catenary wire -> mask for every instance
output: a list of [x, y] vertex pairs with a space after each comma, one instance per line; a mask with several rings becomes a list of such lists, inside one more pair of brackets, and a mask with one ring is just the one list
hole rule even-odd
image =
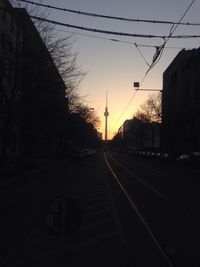
[[56, 10], [74, 13], [80, 15], [84, 15], [94, 17], [98, 17], [107, 19], [111, 19], [124, 21], [131, 22], [139, 22], [159, 24], [170, 24], [174, 25], [179, 24], [187, 26], [200, 26], [200, 23], [180, 22], [182, 23], [169, 21], [160, 20], [156, 20], [140, 19], [127, 18], [123, 17], [111, 16], [101, 14], [93, 13], [82, 11], [75, 10], [71, 9], [62, 8], [57, 6], [49, 5], [26, 0], [20, 0], [18, 1], [27, 3], [44, 7]]
[[193, 4], [194, 4], [195, 0], [192, 0], [191, 2], [181, 17], [179, 21], [176, 25], [175, 27], [174, 23], [170, 29], [170, 32], [168, 37], [163, 39], [165, 40], [164, 41], [162, 45], [156, 47], [156, 51], [153, 57], [152, 63], [151, 64], [147, 70], [142, 80], [142, 82], [143, 82], [151, 69], [159, 62], [161, 58], [165, 47], [170, 38], [172, 38], [175, 36], [172, 36], [175, 31], [177, 28], [181, 23], [181, 22]]
[[[73, 28], [85, 31], [100, 33], [111, 35], [124, 36], [132, 37], [145, 38], [157, 38], [164, 39], [164, 40], [170, 36], [168, 35], [154, 35], [142, 34], [132, 33], [120, 32], [104, 30], [100, 29], [96, 29], [87, 27], [79, 26], [56, 21], [54, 20], [46, 19], [36, 16], [31, 15], [30, 17], [33, 19], [39, 20], [41, 21], [48, 22], [52, 24], [66, 27]], [[185, 39], [196, 38], [200, 38], [200, 35], [178, 35], [174, 36], [169, 37], [175, 39], [180, 39], [184, 38]]]
[[137, 89], [136, 91], [134, 91], [129, 101], [125, 107], [116, 121], [112, 127], [111, 132], [113, 131], [115, 127], [118, 123], [119, 121], [122, 117], [133, 100], [136, 95], [138, 91]]
[[[24, 13], [24, 16], [29, 16], [33, 19], [34, 19], [50, 23], [52, 24], [70, 28], [73, 28], [85, 31], [100, 33], [111, 35], [124, 36], [142, 38], [158, 38], [166, 40], [169, 36], [170, 35], [150, 35], [146, 34], [130, 33], [113, 31], [98, 29], [81, 26], [75, 25], [73, 24], [69, 24], [57, 21], [44, 18], [36, 16], [30, 15], [25, 15]], [[175, 36], [170, 36], [170, 38], [177, 39], [183, 39], [200, 38], [200, 35], [173, 35]], [[5, 10], [9, 12], [14, 12], [12, 10], [0, 7], [1, 10]]]
[[[135, 45], [138, 47], [154, 48], [157, 46], [155, 45], [151, 45], [139, 43], [132, 42], [130, 41], [124, 41], [119, 39], [109, 38], [108, 38], [101, 36], [94, 35], [83, 33], [72, 31], [65, 30], [56, 28], [54, 30], [71, 34], [76, 35], [84, 36], [92, 38], [100, 39], [115, 42], [122, 43], [126, 44]], [[179, 49], [177, 50], [184, 49], [193, 49], [193, 47], [187, 47], [171, 46], [165, 46], [166, 49]]]
[[145, 57], [141, 51], [136, 43], [134, 43], [135, 46], [138, 51], [145, 62], [150, 68], [150, 65]]
[[[161, 38], [165, 40], [163, 45], [159, 47], [156, 47], [156, 52], [154, 56], [154, 59], [152, 63], [146, 73], [142, 81], [142, 83], [150, 70], [155, 64], [157, 59], [161, 53], [162, 52], [163, 52], [164, 47], [169, 39], [172, 38], [199, 38], [200, 36], [196, 35], [186, 35], [172, 36], [172, 35], [178, 26], [179, 25], [180, 25], [183, 18], [194, 2], [195, 0], [192, 1], [192, 2], [179, 21], [176, 25], [176, 27], [175, 28], [174, 25], [176, 23], [173, 23], [170, 34], [167, 36], [152, 35], [136, 34], [124, 33], [109, 31], [95, 29], [77, 26], [50, 20], [48, 19], [41, 18], [36, 16], [31, 16], [32, 18], [51, 23], [58, 25], [75, 28], [82, 30], [91, 31], [107, 34], [126, 36], [136, 37], [151, 38]], [[134, 93], [133, 95], [128, 103], [120, 116], [120, 119], [132, 101], [135, 95]], [[142, 55], [146, 63], [149, 65], [143, 55]], [[136, 48], [138, 48], [136, 44], [135, 43]], [[140, 50], [138, 50], [140, 53], [141, 54]], [[29, 1], [25, 1], [23, 2], [27, 2]], [[162, 51], [161, 50], [162, 47]]]
[[[192, 1], [180, 19], [178, 24], [174, 27], [174, 25], [173, 24], [170, 30], [170, 33], [167, 39], [165, 39], [163, 45], [161, 46], [156, 47], [156, 53], [154, 55], [152, 63], [149, 67], [140, 83], [140, 86], [143, 83], [149, 72], [155, 65], [160, 59], [162, 55], [164, 48], [166, 44], [172, 36], [172, 35], [180, 24], [182, 20], [185, 16], [186, 14], [189, 10], [195, 1], [196, 0], [192, 0]], [[127, 105], [126, 105], [124, 109], [120, 115], [118, 119], [114, 125], [112, 129], [112, 131], [117, 124], [131, 103], [133, 99], [138, 91], [139, 90], [136, 90], [131, 97]]]
[[[56, 28], [54, 30], [68, 33], [78, 35], [94, 38], [99, 39], [115, 42], [127, 44], [134, 45], [145, 62], [150, 68], [150, 65], [145, 57], [139, 48], [140, 47], [154, 48], [158, 46], [154, 45], [151, 45], [141, 44], [129, 41], [125, 41], [118, 39], [108, 38], [100, 36], [93, 35], [89, 34], [86, 34], [78, 32], [68, 31]], [[164, 48], [171, 49], [193, 49], [190, 47], [166, 47]]]

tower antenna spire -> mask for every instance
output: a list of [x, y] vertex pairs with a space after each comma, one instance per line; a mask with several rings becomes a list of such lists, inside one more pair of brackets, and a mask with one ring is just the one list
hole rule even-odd
[[107, 90], [106, 92], [106, 105], [104, 114], [105, 118], [105, 141], [107, 141], [107, 119], [109, 115], [107, 104]]

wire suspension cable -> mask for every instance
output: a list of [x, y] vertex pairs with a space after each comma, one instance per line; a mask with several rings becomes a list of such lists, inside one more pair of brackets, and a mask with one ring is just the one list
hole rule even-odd
[[169, 37], [167, 38], [169, 39], [175, 31], [177, 28], [181, 23], [183, 19], [193, 4], [194, 4], [195, 0], [192, 0], [192, 1], [182, 16], [179, 21], [176, 25], [175, 27], [175, 23], [172, 27], [171, 32]]
[[[129, 41], [124, 41], [119, 39], [109, 38], [104, 37], [90, 34], [82, 33], [73, 31], [65, 30], [57, 28], [54, 29], [57, 31], [59, 31], [68, 33], [76, 35], [84, 36], [93, 38], [105, 40], [115, 42], [127, 44], [134, 45], [138, 47], [155, 48], [156, 46], [157, 45], [152, 45], [137, 43]], [[193, 47], [187, 47], [165, 46], [165, 48], [170, 49], [193, 49]]]
[[[156, 51], [153, 57], [152, 63], [149, 67], [140, 83], [140, 86], [143, 83], [150, 70], [151, 70], [160, 59], [162, 55], [164, 48], [169, 39], [172, 38], [172, 35], [180, 24], [182, 20], [191, 7], [195, 1], [196, 0], [193, 0], [188, 7], [184, 13], [179, 21], [179, 22], [176, 26], [172, 25], [169, 36], [165, 39], [163, 45], [159, 46], [156, 47]], [[138, 91], [137, 89], [134, 94], [132, 96], [128, 103], [122, 112], [120, 116], [113, 127], [113, 129], [124, 114], [126, 110], [132, 101], [132, 100]]]
[[129, 106], [136, 95], [138, 91], [134, 91], [134, 92], [131, 97], [129, 101], [121, 113], [119, 117], [115, 123], [114, 124], [111, 131], [113, 131], [113, 130], [117, 124], [124, 114]]
[[[162, 46], [156, 46], [156, 52], [154, 55], [152, 63], [150, 66], [141, 82], [142, 83], [146, 77], [148, 73], [152, 68], [159, 60], [161, 56], [165, 46], [167, 42], [170, 38], [199, 38], [200, 36], [200, 35], [185, 35], [171, 36], [179, 25], [200, 25], [199, 23], [197, 24], [183, 23], [181, 22], [184, 17], [192, 5], [195, 1], [196, 0], [193, 0], [179, 21], [180, 22], [158, 21], [144, 20], [132, 19], [115, 17], [89, 13], [66, 9], [60, 9], [62, 8], [46, 5], [45, 5], [24, 0], [19, 0], [19, 1], [28, 3], [33, 4], [35, 4], [46, 7], [60, 10], [67, 11], [79, 14], [100, 17], [111, 19], [118, 19], [122, 20], [140, 22], [159, 23], [172, 24], [171, 31], [170, 29], [170, 34], [167, 36], [163, 35], [154, 35], [136, 34], [110, 31], [90, 28], [73, 25], [64, 23], [35, 16], [31, 16], [31, 18], [36, 19], [41, 21], [45, 21], [53, 24], [62, 26], [69, 27], [86, 31], [95, 32], [106, 34], [115, 35], [134, 37], [147, 38], [160, 38], [164, 39], [164, 42]], [[115, 126], [124, 114], [130, 104], [138, 91], [135, 91], [128, 103], [122, 112], [120, 116], [115, 124]], [[134, 43], [134, 44], [140, 53], [147, 64], [149, 65], [139, 49], [138, 48], [136, 43]], [[120, 40], [114, 39], [110, 39], [113, 41], [118, 41]]]
[[[100, 33], [106, 34], [109, 35], [126, 36], [128, 37], [147, 38], [157, 38], [164, 39], [164, 40], [169, 37], [169, 36], [170, 35], [154, 35], [142, 34], [132, 33], [120, 32], [105, 30], [97, 29], [70, 24], [65, 23], [57, 21], [44, 18], [36, 16], [31, 15], [27, 15], [23, 14], [24, 16], [28, 16], [34, 19], [46, 22], [65, 27], [73, 28], [85, 31]], [[171, 37], [169, 38], [178, 39], [185, 39], [196, 38], [200, 38], [200, 35], [173, 35], [175, 36], [170, 36]], [[0, 7], [1, 10], [4, 10], [10, 12], [14, 12], [12, 10]]]
[[[104, 30], [91, 28], [80, 26], [69, 24], [52, 20], [48, 19], [40, 18], [42, 17], [33, 16], [31, 15], [30, 17], [38, 20], [48, 22], [53, 24], [71, 28], [79, 29], [80, 30], [94, 32], [106, 34], [111, 35], [126, 36], [130, 37], [147, 38], [158, 38], [165, 39], [169, 37], [169, 35], [154, 35], [142, 34], [132, 33], [120, 32]], [[178, 35], [176, 36], [172, 36], [169, 38], [179, 39], [186, 38], [200, 38], [200, 35]]]
[[172, 24], [174, 25], [179, 24], [187, 26], [200, 26], [200, 23], [180, 22], [182, 23], [169, 21], [160, 20], [156, 20], [140, 19], [127, 18], [123, 17], [111, 16], [101, 14], [93, 13], [82, 11], [75, 10], [71, 9], [62, 8], [57, 6], [49, 5], [44, 4], [26, 0], [20, 0], [18, 1], [27, 3], [44, 7], [62, 11], [73, 13], [80, 15], [84, 15], [94, 17], [98, 17], [107, 19], [111, 19], [124, 21], [131, 22], [140, 22], [158, 24]]
[[164, 41], [162, 45], [156, 47], [156, 51], [153, 57], [152, 63], [151, 64], [145, 74], [142, 80], [142, 82], [144, 81], [149, 72], [159, 61], [160, 60], [163, 53], [165, 47], [170, 38], [174, 38], [176, 36], [172, 36], [175, 31], [177, 28], [181, 23], [181, 22], [193, 4], [194, 4], [195, 0], [192, 0], [192, 1], [182, 16], [179, 21], [176, 25], [175, 27], [174, 23], [170, 29], [170, 32], [168, 37], [164, 38]]
[[135, 42], [134, 44], [135, 46], [138, 51], [144, 60], [146, 64], [150, 67], [150, 65], [141, 51], [138, 47], [138, 46]]

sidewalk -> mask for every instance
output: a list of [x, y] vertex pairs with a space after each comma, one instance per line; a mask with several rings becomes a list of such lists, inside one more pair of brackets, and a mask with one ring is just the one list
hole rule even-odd
[[[35, 162], [34, 167], [30, 168], [26, 168], [19, 170], [14, 171], [9, 171], [2, 173], [0, 173], [0, 188], [18, 181], [22, 180], [31, 175], [34, 175], [49, 169], [63, 163], [63, 161], [58, 162], [52, 161], [47, 162], [47, 161], [42, 162], [37, 161], [39, 162]], [[65, 161], [67, 161], [66, 159]]]

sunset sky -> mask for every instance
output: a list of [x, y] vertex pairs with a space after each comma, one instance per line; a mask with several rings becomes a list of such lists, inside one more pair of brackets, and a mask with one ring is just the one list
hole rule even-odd
[[[106, 90], [108, 93], [108, 108], [110, 115], [108, 121], [108, 137], [112, 138], [113, 134], [123, 124], [124, 120], [131, 118], [133, 114], [145, 100], [148, 96], [150, 92], [137, 92], [127, 109], [125, 110], [134, 92], [133, 83], [135, 81], [141, 82], [148, 68], [146, 61], [150, 64], [156, 51], [156, 46], [163, 44], [164, 39], [158, 38], [153, 39], [117, 36], [74, 29], [60, 26], [55, 27], [67, 32], [58, 32], [63, 35], [73, 32], [73, 52], [77, 54], [77, 63], [87, 75], [85, 77], [80, 86], [80, 95], [85, 96], [88, 104], [97, 111], [101, 121], [100, 131], [104, 133], [104, 117]], [[80, 11], [112, 16], [136, 19], [161, 20], [174, 22], [178, 22], [192, 1], [190, 0], [94, 0], [43, 0], [42, 3]], [[170, 24], [158, 24], [138, 22], [128, 22], [88, 16], [61, 11], [51, 10], [49, 18], [61, 22], [74, 25], [91, 28], [109, 31], [123, 32], [136, 34], [159, 35], [169, 35], [171, 26]], [[162, 76], [163, 72], [181, 49], [182, 48], [198, 48], [200, 43], [200, 38], [192, 39], [170, 39], [167, 43], [161, 58], [155, 67], [149, 72], [140, 88], [149, 88], [162, 89]], [[200, 1], [196, 0], [184, 17], [182, 22], [196, 23], [200, 22]], [[196, 35], [200, 34], [200, 26], [188, 26], [179, 25], [173, 35]], [[138, 46], [144, 57], [144, 59], [135, 46], [134, 43], [145, 45], [153, 45], [154, 47], [148, 47]], [[123, 42], [116, 42], [106, 39], [117, 39]]]

